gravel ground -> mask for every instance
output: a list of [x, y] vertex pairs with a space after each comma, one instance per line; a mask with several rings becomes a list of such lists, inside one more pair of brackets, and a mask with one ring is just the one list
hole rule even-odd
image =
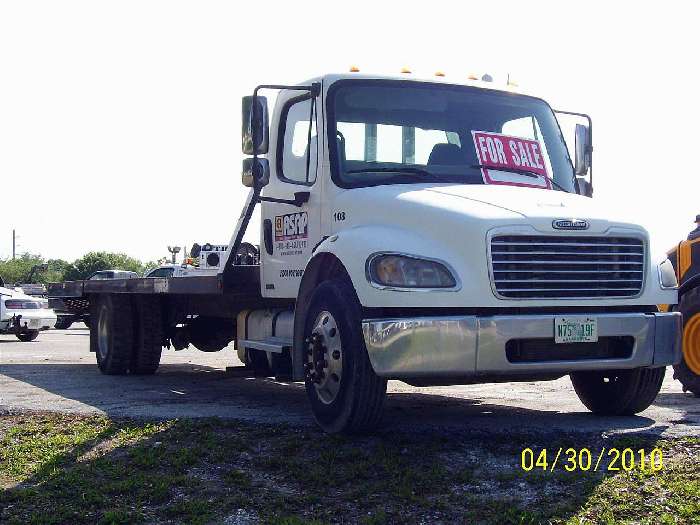
[[[35, 342], [21, 343], [12, 336], [0, 336], [0, 412], [51, 411], [85, 414], [99, 413], [114, 417], [172, 418], [177, 417], [223, 417], [270, 423], [282, 422], [307, 427], [314, 425], [302, 385], [241, 377], [225, 370], [227, 366], [241, 366], [232, 347], [217, 353], [203, 353], [195, 350], [165, 351], [157, 375], [150, 377], [118, 377], [101, 375], [88, 348], [88, 331], [79, 324], [68, 330], [52, 330], [41, 334]], [[393, 380], [390, 384], [384, 422], [384, 428], [414, 429], [419, 427], [469, 429], [498, 433], [527, 430], [537, 433], [638, 433], [661, 437], [697, 436], [700, 432], [700, 399], [682, 392], [669, 369], [662, 390], [653, 406], [638, 416], [614, 418], [598, 417], [589, 414], [579, 402], [567, 377], [554, 381], [423, 388], [415, 388]]]

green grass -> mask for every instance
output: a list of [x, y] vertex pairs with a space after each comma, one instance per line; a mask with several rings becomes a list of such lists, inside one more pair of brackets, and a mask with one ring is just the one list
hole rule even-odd
[[227, 516], [241, 512], [263, 523], [292, 525], [344, 522], [371, 525], [399, 523], [442, 522], [533, 524], [538, 523], [677, 523], [700, 524], [700, 439], [655, 441], [635, 436], [603, 441], [599, 436], [567, 436], [565, 447], [588, 447], [594, 453], [604, 447], [663, 448], [665, 469], [658, 471], [605, 472], [523, 471], [520, 467], [520, 452], [524, 447], [556, 449], [564, 444], [538, 436], [512, 434], [479, 436], [473, 432], [444, 435], [438, 431], [413, 434], [390, 432], [351, 438], [325, 435], [310, 429], [214, 420], [180, 420], [153, 422], [61, 415], [0, 416], [0, 523], [31, 524], [221, 523]]

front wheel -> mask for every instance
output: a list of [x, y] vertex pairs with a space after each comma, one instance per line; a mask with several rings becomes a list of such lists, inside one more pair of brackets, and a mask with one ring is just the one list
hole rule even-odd
[[316, 422], [325, 431], [330, 433], [367, 431], [377, 426], [381, 418], [386, 391], [387, 382], [375, 374], [370, 362], [361, 332], [361, 309], [353, 288], [344, 281], [335, 280], [322, 283], [313, 293], [305, 320], [304, 342], [305, 346], [305, 386]]
[[33, 341], [37, 338], [39, 334], [39, 330], [29, 330], [21, 333], [17, 333], [16, 336], [21, 342], [29, 342]]
[[655, 399], [661, 388], [665, 373], [665, 368], [643, 368], [624, 370], [591, 371], [571, 373], [570, 377], [575, 391], [582, 403], [592, 412], [599, 415], [631, 415], [639, 413], [649, 407]]

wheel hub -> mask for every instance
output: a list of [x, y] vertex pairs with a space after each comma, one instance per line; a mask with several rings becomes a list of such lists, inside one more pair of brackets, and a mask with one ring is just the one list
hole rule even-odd
[[688, 368], [696, 374], [700, 374], [700, 313], [693, 316], [685, 322], [683, 334], [683, 355]]
[[326, 404], [332, 403], [337, 396], [340, 389], [343, 361], [343, 351], [337, 324], [332, 314], [324, 310], [316, 318], [311, 334], [305, 341], [307, 348], [305, 367], [305, 374], [307, 382], [312, 383], [317, 392], [319, 399]]

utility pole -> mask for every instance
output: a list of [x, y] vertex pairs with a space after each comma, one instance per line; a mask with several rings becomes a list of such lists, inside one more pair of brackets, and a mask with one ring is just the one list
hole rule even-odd
[[14, 260], [16, 256], [16, 233], [14, 228], [12, 231], [12, 259]]

